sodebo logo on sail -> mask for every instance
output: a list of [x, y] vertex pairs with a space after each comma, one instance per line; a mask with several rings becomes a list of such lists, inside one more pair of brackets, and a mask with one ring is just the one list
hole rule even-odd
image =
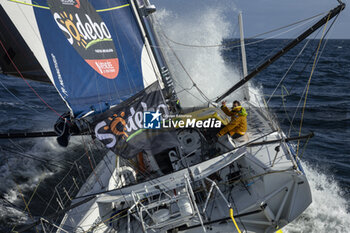
[[110, 79], [116, 78], [119, 72], [119, 62], [116, 51], [111, 34], [106, 24], [99, 15], [91, 4], [86, 0], [63, 0], [59, 1], [53, 0], [48, 0], [48, 4], [54, 19], [57, 25], [69, 42], [83, 59], [97, 72], [104, 77]]
[[[56, 22], [60, 29], [65, 32], [69, 35], [68, 41], [73, 45], [74, 41], [73, 38], [75, 39], [76, 43], [80, 44], [85, 48], [92, 42], [85, 42], [98, 39], [103, 40], [107, 39], [111, 40], [111, 35], [105, 23], [103, 22], [97, 23], [92, 21], [89, 15], [85, 14], [86, 20], [83, 24], [78, 14], [75, 14], [76, 24], [73, 23], [73, 19], [69, 18], [68, 17], [64, 11], [63, 14], [54, 13], [53, 15]], [[63, 17], [60, 16], [63, 15]]]

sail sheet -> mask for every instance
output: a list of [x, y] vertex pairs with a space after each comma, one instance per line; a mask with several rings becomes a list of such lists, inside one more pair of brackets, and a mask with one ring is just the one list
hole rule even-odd
[[75, 117], [80, 117], [91, 111], [98, 113], [106, 110], [139, 92], [157, 80], [156, 75], [157, 69], [155, 64], [151, 62], [152, 56], [145, 47], [144, 39], [130, 1], [126, 0], [112, 0], [108, 1], [100, 0], [79, 0], [15, 1], [10, 0], [0, 3], [20, 33], [61, 96], [65, 101]]

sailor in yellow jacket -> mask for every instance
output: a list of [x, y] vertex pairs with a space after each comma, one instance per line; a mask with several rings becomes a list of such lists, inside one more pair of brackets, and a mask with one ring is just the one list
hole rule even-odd
[[225, 114], [231, 117], [231, 119], [230, 123], [220, 130], [220, 131], [217, 135], [217, 137], [221, 137], [227, 133], [229, 133], [232, 138], [237, 138], [242, 136], [246, 133], [247, 129], [247, 118], [246, 120], [247, 115], [248, 115], [246, 111], [236, 99], [233, 103], [233, 108], [230, 110], [226, 105], [226, 101], [224, 101], [223, 100], [221, 109], [223, 110]]

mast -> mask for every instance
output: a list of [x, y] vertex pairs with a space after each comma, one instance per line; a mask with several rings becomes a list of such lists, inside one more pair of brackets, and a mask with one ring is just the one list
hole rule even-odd
[[243, 27], [242, 12], [240, 12], [238, 18], [239, 18], [240, 32], [240, 41], [241, 45], [242, 63], [243, 73], [243, 77], [246, 77], [248, 73], [247, 68], [246, 52], [245, 49], [244, 34]]
[[[242, 12], [239, 12], [238, 20], [239, 20], [240, 31], [240, 35], [241, 53], [242, 65], [243, 73], [243, 77], [246, 77], [248, 73], [247, 68], [246, 52], [245, 49], [244, 34], [243, 25]], [[245, 99], [248, 100], [250, 99], [249, 92], [249, 90], [247, 86], [244, 91]]]
[[336, 8], [332, 9], [329, 13], [299, 36], [282, 49], [275, 54], [267, 60], [261, 65], [238, 82], [227, 91], [219, 97], [217, 99], [215, 102], [218, 102], [222, 100], [236, 90], [241, 87], [254, 77], [259, 73], [270, 65], [279, 58], [297, 45], [311, 34], [321, 27], [323, 25], [341, 12], [345, 8], [345, 4], [344, 3], [340, 3]]
[[131, 6], [132, 4], [132, 9], [136, 17], [138, 25], [145, 43], [145, 46], [147, 50], [149, 57], [150, 57], [154, 72], [156, 73], [157, 79], [160, 84], [161, 86], [162, 84], [161, 80], [159, 80], [160, 75], [158, 63], [155, 58], [154, 54], [152, 50], [148, 39], [147, 32], [145, 29], [140, 12], [139, 13], [139, 8], [138, 4], [134, 0], [130, 0]]
[[[150, 4], [148, 0], [143, 0], [139, 1], [131, 0], [133, 7], [135, 4], [135, 13], [140, 20], [140, 27], [144, 34], [145, 39], [155, 61], [158, 69], [161, 75], [162, 81], [164, 85], [166, 93], [165, 97], [169, 102], [170, 110], [176, 112], [178, 108], [177, 99], [178, 101], [177, 95], [175, 91], [174, 85], [167, 65], [163, 55], [161, 51], [157, 49], [159, 45], [158, 39], [152, 25], [150, 25], [148, 18], [151, 14], [155, 12], [156, 10], [155, 6]], [[140, 2], [144, 3], [140, 6]]]

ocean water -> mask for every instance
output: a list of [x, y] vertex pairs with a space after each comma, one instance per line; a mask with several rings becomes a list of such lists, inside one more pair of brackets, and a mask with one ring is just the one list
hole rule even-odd
[[[312, 189], [313, 203], [299, 218], [285, 228], [284, 232], [306, 232], [310, 233], [329, 232], [349, 232], [350, 226], [350, 151], [348, 146], [350, 142], [350, 40], [328, 40], [326, 46], [321, 55], [311, 81], [303, 122], [302, 135], [312, 131], [316, 134], [308, 143], [302, 156], [304, 168]], [[43, 197], [51, 195], [52, 189], [70, 166], [67, 162], [72, 161], [84, 152], [81, 140], [74, 137], [67, 149], [59, 147], [53, 137], [44, 139], [32, 139], [0, 140], [0, 232], [7, 232], [15, 225], [27, 222], [44, 208], [39, 200], [33, 200], [29, 205], [33, 217], [25, 211], [22, 196], [28, 201], [39, 183], [42, 188], [37, 191]], [[203, 91], [212, 99], [239, 79], [240, 65], [239, 47], [229, 45], [237, 39], [229, 39], [231, 25], [221, 18], [221, 10], [209, 9], [205, 17], [189, 24], [189, 17], [174, 22], [170, 12], [164, 13], [163, 27], [166, 33], [174, 39], [192, 44], [218, 44], [225, 42], [226, 46], [202, 50], [173, 46], [190, 73]], [[33, 92], [22, 79], [0, 75], [0, 132], [9, 132], [50, 131], [58, 117], [56, 113], [47, 107]], [[284, 131], [292, 136], [298, 134], [301, 113], [298, 104], [309, 78], [313, 61], [310, 57], [318, 46], [319, 40], [310, 40], [302, 56], [298, 59], [269, 103], [272, 112], [276, 114]], [[267, 100], [304, 44], [305, 42], [287, 54], [256, 77], [253, 82], [255, 87], [263, 91]], [[251, 43], [247, 45], [248, 70], [252, 70], [272, 52], [286, 44], [289, 40], [278, 39]], [[47, 103], [59, 114], [66, 112], [67, 108], [52, 85], [28, 82]], [[187, 104], [197, 104], [196, 100], [190, 99]], [[296, 110], [295, 118], [291, 127], [291, 120]], [[185, 23], [189, 31], [183, 30]], [[182, 76], [183, 72], [179, 72], [175, 75]], [[187, 16], [193, 18], [193, 12]], [[237, 94], [235, 98], [239, 99], [241, 95]], [[35, 155], [36, 159], [27, 155]]]
[[[349, 232], [350, 222], [350, 151], [349, 147], [350, 141], [350, 78], [350, 40], [329, 40], [324, 42], [326, 46], [321, 55], [311, 80], [303, 119], [302, 136], [314, 131], [315, 136], [310, 139], [302, 156], [304, 168], [312, 189], [313, 203], [297, 220], [287, 226], [284, 232]], [[270, 100], [269, 105], [272, 112], [277, 115], [281, 126], [285, 133], [291, 136], [298, 136], [302, 111], [304, 100], [303, 98], [299, 108], [297, 107], [310, 77], [314, 57], [310, 58], [318, 46], [320, 40], [310, 40], [304, 52], [287, 74], [285, 79]], [[284, 57], [265, 70], [254, 79], [255, 86], [263, 90], [266, 101], [270, 98], [276, 87], [299, 52], [307, 42], [304, 42], [291, 51]], [[280, 48], [291, 40], [270, 40], [247, 46], [247, 56], [248, 70], [253, 70], [274, 48]], [[231, 49], [228, 47], [221, 52], [227, 64], [235, 65], [239, 55], [237, 48]], [[233, 41], [228, 39], [227, 43]], [[291, 124], [294, 114], [295, 118]], [[305, 145], [302, 143], [301, 148]]]
[[[348, 232], [350, 225], [349, 203], [350, 197], [350, 157], [349, 153], [350, 101], [350, 40], [329, 40], [316, 68], [311, 83], [305, 113], [302, 133], [306, 134], [312, 130], [316, 135], [309, 142], [303, 156], [303, 165], [312, 189], [313, 203], [298, 219], [286, 227], [286, 232]], [[12, 224], [28, 221], [28, 216], [23, 209], [21, 195], [19, 189], [26, 195], [33, 191], [40, 180], [55, 177], [59, 179], [62, 169], [22, 156], [19, 152], [34, 154], [42, 158], [56, 161], [64, 167], [63, 158], [69, 159], [81, 154], [83, 150], [79, 141], [74, 141], [67, 150], [56, 145], [54, 138], [40, 139], [0, 140], [0, 188], [1, 194], [0, 209], [0, 222], [3, 227], [6, 222]], [[16, 78], [1, 75], [0, 94], [0, 132], [52, 130], [53, 125], [57, 119], [57, 115], [43, 104], [23, 80]], [[284, 95], [285, 109], [282, 103], [280, 88], [269, 103], [273, 112], [278, 116], [282, 128], [287, 134], [291, 125], [288, 119], [292, 117], [310, 74], [310, 67], [300, 76], [300, 72], [319, 40], [309, 41], [309, 46], [305, 53], [291, 70], [284, 83]], [[278, 61], [255, 78], [254, 85], [258, 88], [262, 88], [267, 100], [274, 89], [297, 53], [301, 46], [291, 51], [287, 57]], [[270, 52], [272, 47], [280, 47], [288, 40], [273, 40], [247, 47], [248, 64], [251, 69]], [[64, 113], [67, 109], [52, 86], [45, 84], [29, 82], [42, 98], [59, 113]], [[236, 48], [232, 49], [228, 47], [221, 51], [226, 65], [238, 67]], [[298, 112], [291, 135], [294, 136], [297, 132], [300, 119], [300, 112]], [[53, 183], [47, 183], [48, 188], [52, 188]]]

